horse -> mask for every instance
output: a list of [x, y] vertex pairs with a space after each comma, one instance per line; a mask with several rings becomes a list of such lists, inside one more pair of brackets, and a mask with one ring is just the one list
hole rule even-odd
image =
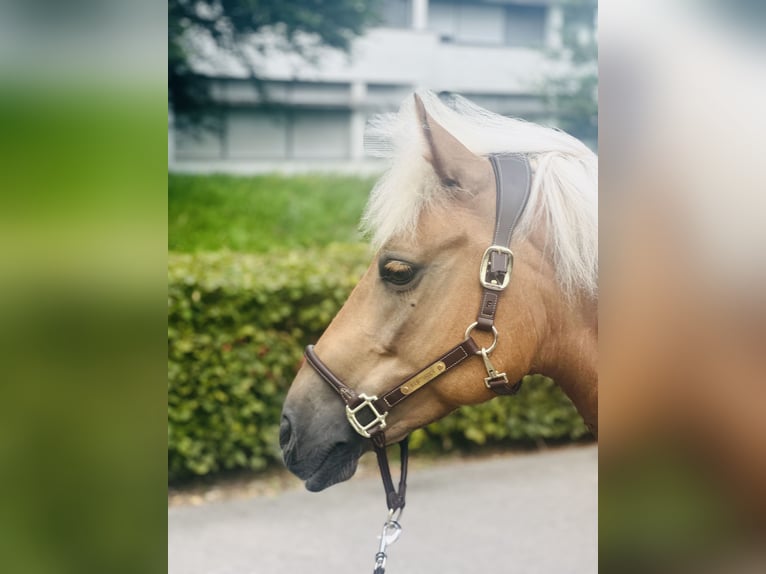
[[[495, 114], [457, 96], [447, 103], [427, 90], [407, 98], [397, 113], [383, 115], [368, 124], [368, 146], [391, 157], [390, 167], [373, 188], [361, 223], [375, 251], [372, 263], [307, 357], [290, 387], [283, 406], [279, 440], [287, 468], [305, 482], [306, 489], [318, 492], [353, 476], [360, 456], [371, 447], [364, 429], [373, 424], [385, 427], [382, 449], [462, 406], [485, 402], [496, 396], [485, 380], [499, 373], [512, 382], [535, 372], [552, 378], [567, 394], [593, 433], [597, 435], [598, 241], [597, 202], [597, 156], [579, 140], [561, 131]], [[513, 262], [510, 279], [497, 304], [492, 331], [472, 329], [484, 290], [476, 274], [492, 243], [499, 175], [490, 158], [497, 155], [523, 157], [529, 166], [528, 200], [515, 225], [509, 247]], [[384, 417], [374, 409], [376, 399], [453, 346], [456, 341], [477, 340], [472, 352], [486, 361], [468, 359], [452, 370], [435, 362], [415, 376], [417, 390]], [[373, 414], [360, 422], [349, 406], [352, 397]]]

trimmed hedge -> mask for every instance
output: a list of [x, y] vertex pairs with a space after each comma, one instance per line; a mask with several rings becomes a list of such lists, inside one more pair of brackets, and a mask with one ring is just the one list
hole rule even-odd
[[528, 443], [543, 440], [578, 439], [590, 434], [584, 422], [568, 398], [555, 384], [553, 380], [539, 375], [525, 376], [521, 392], [512, 397], [499, 397], [480, 405], [462, 407], [453, 414], [411, 434], [411, 448], [433, 451], [447, 451], [455, 449], [465, 449], [479, 445], [506, 444], [510, 441]]
[[[327, 248], [251, 256], [224, 252], [191, 255], [170, 254], [168, 270], [168, 460], [170, 481], [235, 469], [262, 469], [281, 460], [278, 444], [278, 429], [283, 398], [300, 363], [304, 345], [317, 339], [344, 301], [367, 267], [371, 255], [366, 245], [332, 245]], [[567, 398], [548, 380], [537, 376], [515, 398], [494, 400], [481, 406], [467, 407], [413, 435], [413, 448], [440, 450], [508, 440], [525, 441], [583, 437], [588, 431]]]

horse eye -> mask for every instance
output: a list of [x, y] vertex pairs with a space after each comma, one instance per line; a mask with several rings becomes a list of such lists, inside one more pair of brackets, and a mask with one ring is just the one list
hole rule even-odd
[[382, 279], [396, 286], [403, 286], [409, 284], [414, 278], [416, 274], [416, 270], [412, 264], [397, 260], [389, 260], [379, 266], [380, 275]]

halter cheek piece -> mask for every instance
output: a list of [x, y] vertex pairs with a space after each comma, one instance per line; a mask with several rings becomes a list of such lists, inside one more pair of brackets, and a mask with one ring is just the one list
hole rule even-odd
[[[488, 375], [484, 380], [486, 387], [498, 395], [512, 395], [518, 392], [522, 381], [510, 384], [505, 373], [498, 373], [488, 357], [496, 347], [498, 336], [494, 321], [499, 298], [503, 290], [508, 286], [513, 266], [513, 254], [509, 248], [513, 231], [528, 201], [531, 184], [529, 160], [524, 154], [489, 155], [496, 179], [496, 215], [493, 242], [486, 250], [481, 260], [479, 278], [483, 293], [477, 320], [466, 329], [463, 341], [416, 373], [395, 386], [380, 398], [356, 392], [340, 380], [318, 357], [312, 344], [306, 348], [305, 355], [307, 361], [326, 383], [337, 392], [346, 405], [346, 417], [355, 431], [372, 442], [378, 460], [390, 515], [381, 535], [381, 546], [376, 558], [376, 573], [384, 572], [386, 554], [385, 547], [398, 537], [400, 526], [392, 516], [400, 514], [405, 504], [408, 451], [408, 437], [400, 442], [401, 469], [398, 491], [394, 486], [387, 457], [385, 431], [387, 424], [386, 419], [391, 409], [422, 387], [474, 356], [481, 356]], [[480, 347], [470, 335], [474, 329], [493, 333], [493, 341], [489, 348]]]

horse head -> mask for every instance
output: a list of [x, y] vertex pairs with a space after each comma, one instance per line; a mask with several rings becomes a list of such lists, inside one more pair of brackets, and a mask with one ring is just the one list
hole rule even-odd
[[[494, 150], [527, 153], [533, 170], [531, 197], [511, 243], [514, 259], [511, 279], [498, 304], [495, 319], [498, 333], [491, 360], [514, 382], [533, 372], [553, 377], [563, 387], [590, 425], [595, 426], [595, 247], [593, 235], [595, 202], [594, 157], [582, 144], [560, 132], [496, 116], [497, 125], [481, 122], [495, 117], [466, 103], [463, 115], [427, 93], [406, 102], [397, 117], [398, 129], [409, 126], [408, 137], [399, 133], [399, 149], [393, 165], [373, 191], [364, 219], [378, 251], [365, 274], [315, 346], [318, 357], [357, 394], [379, 396], [465, 338], [466, 328], [474, 322], [482, 293], [477, 276], [484, 251], [493, 242], [496, 176], [486, 154]], [[303, 365], [294, 379], [284, 404], [280, 440], [286, 465], [314, 491], [350, 478], [369, 443], [348, 424], [343, 402], [309, 365]], [[483, 384], [487, 373], [481, 360], [469, 361], [421, 388], [389, 413], [385, 435], [390, 443], [464, 405], [482, 403], [496, 396]], [[497, 141], [510, 126], [528, 135], [526, 149], [517, 143]], [[493, 343], [493, 334], [474, 332], [473, 337], [485, 349]]]

